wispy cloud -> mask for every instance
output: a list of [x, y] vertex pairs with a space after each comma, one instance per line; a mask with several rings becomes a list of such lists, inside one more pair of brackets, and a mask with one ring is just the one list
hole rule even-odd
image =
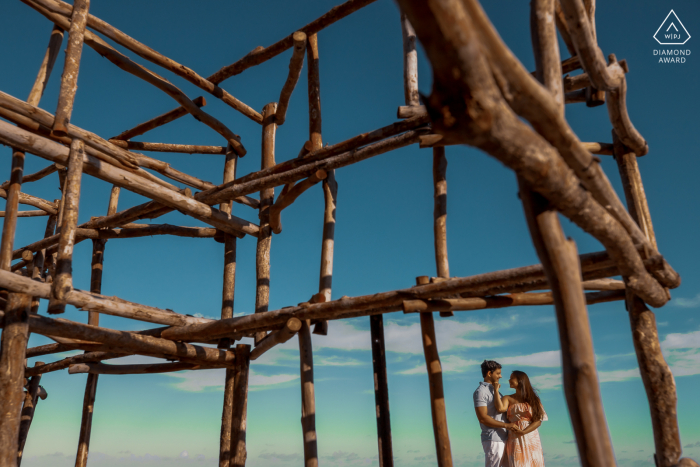
[[[169, 373], [166, 375], [171, 377], [180, 380], [172, 385], [176, 389], [188, 392], [200, 392], [218, 390], [222, 390], [225, 383], [225, 369], [212, 369], [210, 370], [200, 370]], [[273, 388], [295, 380], [299, 378], [299, 374], [287, 374], [265, 375], [258, 374], [251, 368], [249, 376], [249, 389], [253, 391]]]
[[[624, 370], [602, 371], [598, 371], [598, 378], [600, 383], [616, 382], [620, 382], [641, 377], [638, 367], [633, 369]], [[557, 389], [562, 386], [562, 373], [556, 373], [554, 374], [547, 374], [535, 376], [530, 378], [534, 387], [539, 390], [548, 390]]]
[[683, 308], [695, 308], [700, 307], [700, 293], [693, 298], [677, 298], [671, 300], [670, 305]]
[[687, 333], [668, 333], [661, 344], [662, 350], [677, 349], [700, 348], [700, 330]]
[[535, 367], [561, 367], [561, 351], [557, 350], [552, 351], [545, 351], [522, 356], [504, 357], [495, 360], [504, 365], [515, 365]]
[[674, 376], [687, 376], [700, 374], [700, 330], [687, 333], [669, 333], [661, 343], [661, 348]]
[[[449, 355], [440, 358], [443, 373], [458, 373], [466, 371], [470, 367], [480, 365], [481, 362], [476, 360], [464, 359], [457, 355]], [[408, 375], [423, 374], [427, 372], [425, 364], [420, 364], [415, 367], [395, 373], [397, 374]]]

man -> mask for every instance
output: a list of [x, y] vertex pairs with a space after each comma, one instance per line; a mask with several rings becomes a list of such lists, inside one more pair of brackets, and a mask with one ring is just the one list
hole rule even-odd
[[481, 428], [481, 439], [485, 457], [485, 467], [499, 467], [505, 447], [505, 443], [508, 437], [508, 430], [517, 430], [517, 425], [513, 423], [508, 423], [504, 413], [498, 413], [494, 405], [494, 388], [493, 384], [501, 379], [501, 365], [494, 361], [486, 360], [480, 365], [484, 381], [480, 383], [473, 395], [475, 409]]

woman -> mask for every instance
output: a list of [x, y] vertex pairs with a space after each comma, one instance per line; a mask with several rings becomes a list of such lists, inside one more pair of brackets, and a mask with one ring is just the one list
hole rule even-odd
[[514, 467], [544, 467], [543, 453], [538, 429], [543, 421], [548, 419], [539, 398], [532, 386], [526, 373], [519, 371], [514, 371], [511, 375], [509, 381], [510, 387], [516, 389], [514, 394], [501, 397], [499, 392], [500, 382], [494, 383], [494, 406], [499, 413], [506, 412], [508, 420], [518, 425], [509, 434], [506, 444], [501, 466]]

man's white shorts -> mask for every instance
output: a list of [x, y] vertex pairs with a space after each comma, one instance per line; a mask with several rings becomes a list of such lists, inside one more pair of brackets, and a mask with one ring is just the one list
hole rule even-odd
[[505, 442], [487, 441], [482, 441], [482, 444], [485, 456], [485, 467], [499, 467], [504, 452], [505, 446]]

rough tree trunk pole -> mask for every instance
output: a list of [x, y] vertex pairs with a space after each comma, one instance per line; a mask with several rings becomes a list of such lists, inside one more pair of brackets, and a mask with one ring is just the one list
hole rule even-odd
[[[642, 378], [647, 395], [651, 416], [656, 451], [654, 455], [657, 467], [671, 467], [678, 463], [682, 452], [677, 417], [677, 398], [675, 382], [672, 373], [661, 352], [655, 315], [638, 296], [628, 293], [626, 303], [629, 315], [633, 341]], [[625, 147], [613, 130], [614, 154], [620, 173], [629, 211], [649, 240], [652, 246], [656, 249], [657, 245], [650, 214], [635, 152]]]
[[234, 402], [232, 419], [231, 442], [230, 450], [231, 454], [230, 467], [244, 467], [247, 456], [246, 440], [247, 420], [247, 402], [248, 392], [250, 345], [240, 344], [236, 346], [236, 357], [237, 363], [234, 378]]
[[403, 41], [403, 73], [405, 101], [406, 106], [420, 106], [420, 96], [418, 90], [418, 78], [417, 74], [418, 70], [416, 42], [416, 34], [411, 24], [403, 13], [401, 16], [401, 22]]
[[11, 266], [12, 254], [16, 228], [17, 216], [24, 166], [25, 156], [24, 152], [13, 149], [11, 168], [10, 184], [7, 190], [6, 214], [4, 220], [1, 240], [0, 245], [0, 269], [9, 271]]
[[[433, 313], [420, 313], [420, 320], [424, 353], [429, 381], [431, 410], [436, 449], [438, 467], [452, 467], [453, 463], [448, 428], [442, 376], [442, 370], [437, 347]], [[423, 285], [430, 282], [428, 276], [421, 276], [417, 278], [417, 285]]]
[[[434, 245], [437, 273], [438, 277], [443, 278], [449, 278], [449, 267], [447, 247], [447, 231], [446, 227], [447, 209], [447, 184], [446, 177], [447, 161], [444, 147], [433, 147], [433, 170], [434, 192]], [[450, 317], [454, 315], [451, 311], [440, 312], [440, 317]]]
[[[231, 449], [232, 445], [233, 417], [235, 382], [235, 376], [238, 370], [226, 369], [220, 440], [219, 467], [229, 467], [231, 459], [235, 458], [235, 454]], [[222, 295], [221, 319], [233, 318], [236, 264], [236, 237], [224, 233], [224, 265]], [[229, 149], [224, 166], [223, 184], [236, 179], [237, 154]], [[220, 210], [225, 213], [232, 214], [232, 202], [220, 203]], [[219, 347], [228, 349], [230, 345], [230, 339], [226, 338], [220, 341]]]
[[304, 467], [318, 467], [317, 435], [315, 421], [315, 399], [313, 365], [313, 353], [309, 320], [302, 320], [302, 327], [298, 334], [300, 354], [300, 370], [302, 409], [302, 414], [301, 421], [303, 433], [304, 445]]
[[60, 235], [55, 276], [52, 285], [52, 298], [49, 303], [48, 312], [52, 314], [59, 314], [65, 312], [65, 296], [72, 288], [72, 257], [79, 211], [80, 191], [84, 152], [84, 144], [82, 140], [73, 139], [69, 152], [68, 171], [63, 189], [64, 193], [61, 209], [62, 217], [60, 224]]
[[14, 467], [17, 461], [20, 421], [23, 396], [24, 370], [28, 331], [28, 316], [32, 298], [28, 294], [15, 293], [9, 293], [4, 318], [4, 327], [1, 338], [0, 349], [0, 467]]
[[76, 0], [73, 9], [70, 25], [68, 46], [66, 50], [66, 54], [57, 108], [53, 128], [53, 132], [59, 136], [67, 136], [67, 127], [69, 123], [73, 108], [73, 104], [77, 88], [77, 82], [85, 31], [90, 3], [90, 0]]
[[[80, 433], [75, 466], [78, 467], [86, 467], [87, 463], [92, 424], [98, 379], [99, 374], [88, 374], [84, 396]], [[90, 293], [101, 294], [101, 290], [106, 240], [99, 239], [93, 241], [93, 249], [91, 267], [91, 276]], [[119, 187], [114, 186], [111, 191], [110, 196], [107, 215], [112, 215], [117, 211], [118, 203], [118, 199], [120, 191]], [[92, 326], [99, 326], [99, 318], [100, 314], [96, 312], [88, 312], [88, 324]]]
[[[260, 220], [256, 256], [256, 296], [255, 313], [268, 312], [270, 287], [270, 254], [272, 230], [269, 224], [270, 208], [274, 202], [274, 188], [266, 188], [260, 191]], [[261, 169], [265, 169], [275, 165], [275, 138], [277, 126], [275, 122], [277, 103], [270, 103], [265, 106], [262, 113], [263, 118], [262, 155]], [[266, 332], [258, 332], [255, 337], [256, 345], [266, 336]]]
[[383, 326], [383, 316], [381, 314], [370, 316], [370, 322], [372, 353], [374, 374], [375, 405], [377, 425], [378, 447], [379, 467], [393, 467], [393, 454], [390, 417], [388, 386], [386, 365], [384, 331]]
[[[21, 413], [18, 441], [17, 467], [20, 467], [24, 448], [29, 430], [31, 425], [38, 401], [39, 395], [41, 389], [39, 385], [42, 375], [41, 374], [30, 377], [25, 396]], [[35, 366], [44, 365], [44, 362], [36, 362]], [[46, 398], [45, 393], [42, 398]]]
[[523, 181], [519, 179], [520, 193], [532, 239], [545, 271], [554, 297], [562, 354], [563, 384], [582, 467], [603, 467], [616, 465], [598, 382], [593, 345], [587, 311], [581, 283], [581, 274], [573, 241], [565, 239], [556, 211], [550, 210], [548, 201], [532, 191]]

